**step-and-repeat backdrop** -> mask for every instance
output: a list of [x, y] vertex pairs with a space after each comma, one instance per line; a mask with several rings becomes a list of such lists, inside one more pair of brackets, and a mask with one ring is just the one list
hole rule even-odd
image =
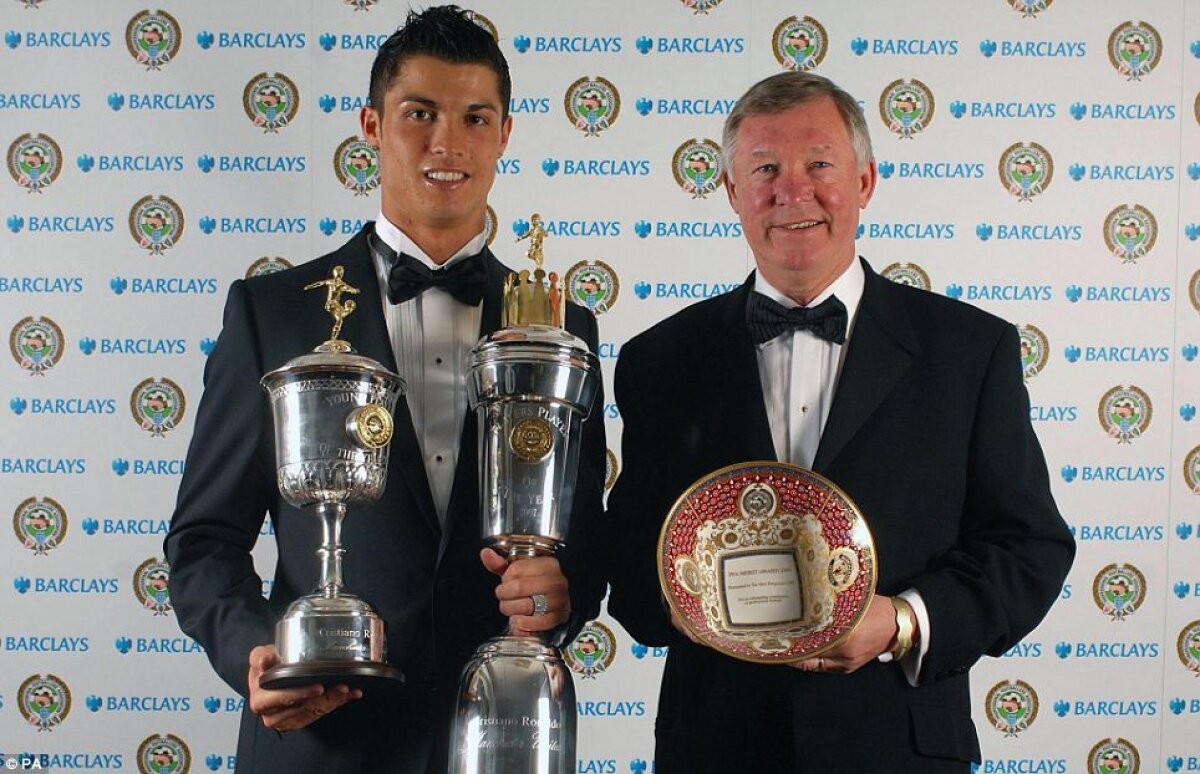
[[[1048, 620], [1012, 651], [975, 667], [973, 709], [988, 772], [1200, 771], [1200, 368], [1200, 12], [1182, 0], [985, 0], [929, 3], [751, 0], [595, 0], [564, 3], [479, 1], [477, 21], [495, 33], [513, 69], [515, 128], [490, 201], [495, 252], [519, 266], [525, 247], [513, 243], [535, 211], [545, 219], [547, 260], [567, 274], [571, 296], [598, 312], [606, 378], [625, 340], [684, 305], [734, 288], [752, 264], [721, 184], [720, 127], [734, 100], [751, 82], [787, 67], [831, 76], [861, 100], [874, 138], [881, 182], [860, 230], [859, 251], [890, 278], [983, 307], [1020, 325], [1032, 419], [1048, 455], [1056, 494], [1079, 542], [1078, 559]], [[337, 247], [378, 211], [376, 158], [357, 133], [374, 51], [408, 10], [403, 0], [176, 1], [0, 0], [0, 326], [8, 340], [0, 370], [0, 513], [8, 526], [0, 539], [0, 748], [7, 766], [182, 772], [232, 769], [240, 698], [214, 676], [200, 647], [177, 630], [162, 546], [226, 289], [233, 279], [301, 262]], [[579, 773], [651, 772], [657, 687], [664, 651], [637, 643], [606, 615], [571, 649], [579, 695]], [[273, 575], [273, 536], [264, 530], [257, 555], [266, 593]], [[606, 405], [613, 473], [619, 468], [620, 415]]]

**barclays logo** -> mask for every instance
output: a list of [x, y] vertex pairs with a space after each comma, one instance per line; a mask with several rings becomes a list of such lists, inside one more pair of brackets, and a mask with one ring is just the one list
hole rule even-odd
[[1038, 658], [1042, 656], [1043, 652], [1043, 646], [1041, 642], [1019, 642], [1002, 655], [1003, 658]]
[[964, 117], [977, 118], [1021, 119], [1053, 119], [1056, 114], [1056, 104], [1052, 102], [1027, 102], [975, 101], [968, 103], [956, 99], [948, 106], [953, 117], [960, 119]]
[[1044, 758], [1000, 758], [996, 759], [985, 759], [982, 764], [977, 767], [973, 764], [972, 774], [1068, 774], [1068, 765], [1066, 759]]
[[547, 114], [551, 112], [551, 101], [549, 97], [541, 96], [533, 97], [514, 97], [510, 99], [509, 108], [509, 112], [513, 114]]
[[1185, 403], [1179, 407], [1179, 414], [1183, 421], [1188, 422], [1195, 418], [1197, 410], [1195, 404]]
[[877, 164], [880, 177], [890, 179], [894, 174], [900, 179], [942, 180], [981, 179], [985, 176], [984, 164], [976, 162], [900, 162], [882, 161]]
[[1076, 183], [1085, 179], [1100, 181], [1131, 182], [1149, 182], [1172, 181], [1177, 177], [1174, 165], [1106, 164], [1108, 165], [1074, 163], [1068, 167], [1068, 174]]
[[306, 32], [246, 31], [220, 31], [215, 33], [205, 30], [196, 34], [196, 41], [202, 50], [208, 50], [214, 47], [221, 49], [303, 49], [306, 45]]
[[1061, 699], [1054, 702], [1053, 707], [1056, 715], [1063, 718], [1069, 714], [1077, 716], [1100, 717], [1157, 716], [1159, 712], [1158, 701], [1120, 700], [1079, 700], [1073, 701]]
[[137, 536], [158, 536], [168, 534], [170, 521], [166, 519], [134, 518], [105, 518], [101, 520], [89, 517], [83, 520], [81, 524], [86, 534], [93, 535], [98, 533], [106, 535]]
[[1185, 522], [1180, 522], [1175, 526], [1175, 531], [1180, 540], [1188, 540], [1196, 530], [1196, 525]]
[[850, 44], [851, 49], [858, 57], [866, 54], [896, 56], [958, 56], [959, 41], [955, 39], [878, 38], [868, 39], [860, 36], [853, 39]]
[[5, 35], [6, 44], [11, 48], [17, 48], [22, 45], [28, 48], [75, 49], [86, 49], [109, 48], [112, 43], [111, 33], [107, 31], [67, 30], [55, 31], [28, 31], [23, 34], [17, 31], [8, 31]]
[[631, 652], [634, 657], [639, 660], [647, 658], [665, 658], [669, 652], [669, 648], [660, 646], [648, 646], [635, 641], [630, 645]]
[[577, 714], [582, 717], [643, 717], [646, 713], [646, 703], [642, 701], [618, 701], [607, 700], [603, 701], [577, 701]]
[[331, 94], [323, 94], [317, 99], [318, 106], [322, 112], [328, 114], [336, 111], [358, 113], [362, 108], [370, 105], [369, 96], [347, 95], [336, 96]]
[[592, 36], [529, 36], [521, 33], [513, 37], [513, 47], [521, 55], [531, 51], [535, 53], [621, 53], [623, 46], [623, 40], [617, 36], [602, 37]]
[[1127, 465], [1111, 466], [1095, 466], [1066, 464], [1060, 470], [1060, 475], [1066, 483], [1072, 483], [1077, 479], [1084, 483], [1093, 483], [1098, 482], [1123, 484], [1160, 483], [1166, 481], [1166, 468], [1162, 466], [1133, 466]]
[[77, 110], [81, 108], [82, 102], [81, 95], [77, 93], [11, 92], [0, 91], [0, 110], [10, 109], [19, 110]]
[[84, 701], [91, 712], [98, 712], [102, 710], [109, 712], [156, 713], [187, 712], [191, 711], [192, 701], [190, 697], [184, 696], [111, 696], [103, 697], [96, 695], [91, 695]]
[[59, 475], [84, 475], [87, 471], [86, 459], [81, 458], [56, 458], [46, 457], [36, 458], [0, 457], [0, 474]]
[[1169, 700], [1168, 707], [1173, 715], [1192, 714], [1200, 714], [1200, 699], [1194, 699], [1186, 700], [1180, 697], [1176, 697]]
[[988, 38], [979, 43], [979, 51], [988, 59], [998, 55], [1002, 58], [1020, 57], [1029, 58], [1081, 58], [1087, 55], [1087, 43], [1083, 41], [1054, 41], [1008, 40], [997, 42]]
[[11, 635], [3, 637], [2, 646], [5, 651], [12, 652], [39, 653], [84, 653], [90, 651], [90, 639], [86, 636], [77, 637], [63, 636], [16, 636]]
[[1070, 106], [1070, 115], [1079, 122], [1085, 118], [1104, 120], [1134, 120], [1138, 121], [1157, 120], [1174, 120], [1176, 116], [1176, 105], [1169, 103], [1148, 104], [1134, 103], [1093, 103], [1089, 105], [1078, 101]]
[[358, 233], [367, 221], [359, 219], [343, 219], [337, 220], [333, 218], [327, 217], [321, 219], [318, 224], [320, 232], [326, 236], [332, 236], [336, 234], [348, 235]]
[[661, 221], [653, 222], [641, 220], [634, 223], [634, 230], [638, 237], [644, 239], [652, 235], [656, 237], [692, 238], [741, 238], [743, 234], [741, 223], [737, 221]]
[[955, 238], [955, 225], [951, 223], [928, 223], [911, 222], [907, 223], [872, 223], [866, 224], [860, 223], [858, 237], [874, 239], [935, 240], [947, 240]]
[[59, 293], [66, 294], [78, 294], [84, 291], [84, 281], [82, 277], [73, 277], [59, 276], [55, 277], [41, 276], [0, 276], [0, 293], [43, 294]]
[[111, 469], [117, 475], [122, 477], [128, 474], [136, 476], [180, 476], [184, 473], [185, 459], [135, 459], [131, 461], [121, 458], [114, 458], [111, 463]]
[[216, 96], [211, 93], [143, 93], [131, 92], [126, 95], [118, 92], [108, 94], [107, 103], [115, 113], [127, 107], [131, 110], [164, 111], [211, 111], [216, 109]]
[[633, 177], [646, 176], [651, 173], [650, 161], [642, 159], [566, 159], [561, 162], [554, 158], [545, 158], [542, 163], [542, 171], [549, 177], [553, 177], [561, 172], [565, 176], [592, 176]]
[[601, 359], [614, 359], [618, 357], [621, 347], [618, 343], [606, 341], [602, 341], [598, 343], [597, 354]]
[[31, 579], [22, 575], [13, 580], [13, 587], [21, 594], [31, 593], [40, 594], [115, 594], [120, 593], [119, 582], [117, 578], [75, 577], [35, 577]]
[[302, 155], [280, 156], [261, 155], [257, 156], [245, 155], [235, 156], [223, 155], [215, 157], [208, 154], [203, 154], [197, 157], [197, 167], [206, 174], [215, 170], [219, 172], [258, 173], [302, 173], [307, 171], [307, 157]]
[[120, 636], [114, 642], [114, 648], [123, 655], [130, 653], [145, 654], [182, 655], [206, 652], [200, 644], [187, 637], [161, 638], [153, 638]]
[[7, 220], [7, 226], [12, 233], [19, 233], [26, 228], [31, 233], [113, 233], [115, 229], [115, 220], [114, 216], [98, 215], [11, 215]]
[[134, 295], [212, 295], [218, 292], [218, 282], [216, 278], [208, 277], [140, 277], [128, 278], [116, 276], [110, 279], [109, 286], [114, 294], [122, 295], [128, 292]]
[[220, 712], [233, 713], [240, 713], [243, 709], [245, 705], [245, 700], [240, 697], [228, 697], [222, 700], [220, 697], [210, 696], [203, 699], [203, 706], [206, 711], [211, 714], [216, 714]]
[[183, 155], [133, 155], [80, 153], [76, 159], [77, 167], [86, 174], [95, 170], [100, 173], [111, 172], [183, 172], [185, 167]]
[[204, 216], [199, 219], [199, 228], [206, 236], [214, 233], [227, 234], [304, 234], [307, 230], [307, 218], [303, 217], [290, 218], [259, 216], [227, 217], [214, 218], [210, 216]]
[[373, 52], [377, 51], [390, 35], [390, 33], [368, 34], [352, 34], [346, 33], [339, 36], [332, 33], [322, 33], [317, 40], [323, 50], [329, 52], [336, 48], [348, 51], [368, 51]]
[[1041, 405], [1035, 404], [1030, 406], [1030, 418], [1032, 422], [1074, 422], [1078, 420], [1078, 407], [1073, 405]]
[[497, 175], [516, 175], [521, 173], [521, 159], [517, 158], [502, 158], [497, 159], [495, 167], [495, 171]]
[[955, 299], [964, 299], [970, 301], [1037, 301], [1042, 302], [1052, 300], [1053, 295], [1051, 285], [997, 285], [969, 284], [964, 286], [956, 282], [947, 286], [945, 293], [947, 297]]
[[1107, 347], [1087, 346], [1082, 348], [1077, 345], [1068, 345], [1064, 350], [1064, 357], [1069, 363], [1084, 362], [1167, 362], [1169, 358], [1169, 349], [1165, 347], [1119, 347], [1113, 346]]
[[16, 397], [10, 400], [10, 407], [16, 415], [22, 415], [28, 410], [31, 415], [51, 414], [56, 415], [111, 415], [116, 413], [117, 401], [110, 398], [59, 398], [31, 397], [28, 401], [20, 397]]
[[149, 338], [102, 338], [98, 340], [90, 337], [84, 337], [79, 340], [78, 347], [83, 354], [89, 356], [97, 352], [102, 355], [183, 355], [188, 351], [185, 339]]
[[635, 295], [644, 300], [652, 296], [657, 299], [669, 298], [692, 299], [696, 300], [714, 297], [731, 291], [739, 287], [741, 283], [717, 283], [695, 282], [656, 283], [652, 286], [647, 282], [643, 281], [635, 284], [634, 289]]
[[1083, 225], [1076, 224], [999, 224], [979, 223], [975, 230], [976, 236], [982, 241], [990, 241], [993, 237], [998, 241], [1012, 240], [1029, 241], [1081, 241], [1084, 233]]
[[[580, 220], [551, 220], [547, 219], [541, 224], [548, 235], [564, 237], [617, 237], [621, 235], [621, 225], [619, 221]], [[512, 222], [512, 230], [518, 237], [528, 232], [530, 228], [529, 222], [523, 219], [519, 219]]]
[[635, 102], [635, 108], [640, 115], [646, 116], [652, 113], [675, 116], [680, 115], [697, 116], [728, 115], [735, 103], [733, 99], [687, 98], [657, 99], [645, 97], [640, 97]]
[[743, 54], [746, 50], [745, 38], [740, 37], [673, 36], [653, 38], [649, 36], [641, 36], [634, 42], [637, 49], [643, 56], [654, 52], [664, 54]]
[[1102, 641], [1091, 642], [1083, 641], [1074, 643], [1063, 641], [1056, 644], [1055, 651], [1059, 658], [1065, 660], [1072, 657], [1079, 658], [1142, 659], [1156, 659], [1160, 657], [1160, 643], [1151, 641], [1139, 642]]
[[1134, 285], [1086, 286], [1070, 285], [1065, 288], [1065, 295], [1073, 304], [1080, 301], [1122, 303], [1169, 303], [1172, 298], [1172, 288], [1168, 286], [1140, 286]]
[[124, 756], [117, 753], [71, 752], [35, 753], [24, 753], [8, 756], [0, 754], [0, 758], [7, 769], [36, 769], [59, 770], [71, 769], [80, 770], [122, 770], [124, 766]]
[[1079, 541], [1094, 542], [1160, 542], [1164, 539], [1165, 531], [1163, 525], [1133, 524], [1117, 524], [1115, 525], [1079, 525], [1075, 531], [1075, 536]]

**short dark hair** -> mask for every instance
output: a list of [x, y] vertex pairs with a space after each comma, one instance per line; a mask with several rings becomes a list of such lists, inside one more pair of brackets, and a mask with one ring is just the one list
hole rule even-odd
[[494, 37], [471, 17], [471, 13], [455, 5], [430, 7], [421, 13], [410, 11], [404, 25], [391, 35], [380, 48], [372, 66], [369, 91], [370, 104], [382, 115], [385, 95], [407, 59], [417, 56], [428, 56], [455, 64], [479, 64], [491, 69], [496, 76], [499, 89], [501, 116], [507, 118], [512, 89], [508, 64]]

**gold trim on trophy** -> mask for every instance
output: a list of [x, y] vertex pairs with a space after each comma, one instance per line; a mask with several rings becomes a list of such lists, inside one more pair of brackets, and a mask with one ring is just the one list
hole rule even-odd
[[549, 454], [553, 447], [553, 433], [548, 422], [535, 416], [518, 422], [510, 434], [509, 442], [511, 450], [523, 461], [533, 463], [539, 462]]
[[528, 239], [530, 243], [527, 252], [527, 257], [535, 263], [534, 271], [525, 270], [507, 275], [504, 285], [501, 328], [534, 325], [544, 325], [563, 328], [564, 285], [556, 272], [546, 272], [543, 267], [544, 259], [543, 245], [547, 235], [539, 214], [533, 213], [530, 219], [530, 227], [515, 240], [519, 242]]
[[356, 302], [352, 300], [342, 301], [341, 296], [345, 293], [358, 294], [359, 290], [343, 280], [344, 266], [338, 265], [333, 267], [329, 278], [306, 285], [304, 290], [326, 287], [327, 293], [324, 308], [334, 319], [330, 338], [316, 349], [322, 352], [348, 352], [353, 350], [348, 342], [339, 338], [344, 320], [356, 309]]
[[354, 410], [347, 419], [348, 432], [356, 443], [366, 449], [373, 450], [384, 448], [392, 438], [394, 429], [393, 418], [386, 408], [375, 404], [369, 404]]

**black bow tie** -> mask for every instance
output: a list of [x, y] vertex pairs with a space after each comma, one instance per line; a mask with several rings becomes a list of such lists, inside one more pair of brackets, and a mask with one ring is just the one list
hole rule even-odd
[[814, 308], [787, 308], [770, 298], [758, 292], [751, 292], [747, 305], [747, 321], [752, 337], [757, 345], [771, 340], [788, 330], [807, 330], [825, 341], [840, 344], [845, 344], [848, 318], [846, 307], [836, 296], [831, 296]]
[[391, 265], [388, 277], [388, 296], [391, 303], [396, 304], [410, 300], [430, 288], [439, 288], [451, 294], [456, 300], [471, 306], [477, 306], [483, 297], [487, 279], [487, 268], [481, 257], [482, 253], [460, 259], [444, 269], [433, 270], [417, 259], [405, 253], [398, 254], [374, 234], [373, 246]]

